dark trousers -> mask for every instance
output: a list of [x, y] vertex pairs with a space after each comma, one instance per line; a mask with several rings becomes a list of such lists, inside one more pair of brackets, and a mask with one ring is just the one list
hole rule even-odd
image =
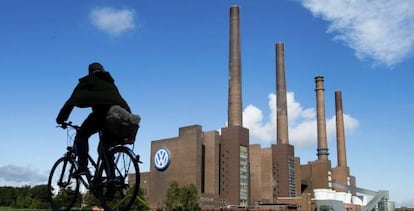
[[101, 110], [95, 111], [89, 114], [82, 124], [75, 138], [75, 148], [78, 158], [78, 164], [80, 168], [86, 168], [88, 164], [88, 158], [89, 148], [88, 139], [94, 134], [98, 132], [103, 130], [106, 115], [107, 109], [105, 109]]

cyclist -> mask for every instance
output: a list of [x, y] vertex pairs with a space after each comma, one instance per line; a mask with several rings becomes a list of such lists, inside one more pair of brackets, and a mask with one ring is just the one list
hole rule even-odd
[[88, 141], [89, 137], [98, 132], [103, 130], [106, 116], [110, 107], [114, 105], [118, 105], [130, 112], [130, 109], [127, 103], [122, 97], [118, 90], [110, 73], [106, 71], [100, 63], [94, 62], [89, 65], [88, 71], [88, 75], [80, 78], [78, 83], [70, 97], [65, 103], [61, 109], [56, 119], [57, 124], [63, 124], [68, 118], [74, 107], [86, 108], [91, 107], [92, 111], [81, 125], [76, 137], [75, 138], [75, 148], [79, 167], [75, 174], [79, 175], [84, 174], [88, 171], [88, 158], [89, 146]]

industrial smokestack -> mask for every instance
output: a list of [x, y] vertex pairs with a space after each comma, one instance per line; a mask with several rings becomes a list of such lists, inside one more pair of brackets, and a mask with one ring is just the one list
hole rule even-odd
[[324, 77], [322, 76], [317, 76], [315, 77], [316, 89], [315, 87], [317, 102], [317, 131], [318, 147], [317, 152], [318, 160], [328, 160], [328, 155], [329, 155], [328, 151], [327, 142], [326, 125], [325, 112], [324, 88], [323, 81], [324, 83]]
[[336, 125], [337, 145], [337, 151], [338, 167], [347, 167], [346, 152], [345, 144], [344, 125], [343, 115], [342, 100], [342, 95], [340, 91], [336, 91], [335, 94], [336, 117]]
[[276, 133], [277, 140], [277, 144], [289, 144], [288, 137], [288, 118], [287, 109], [286, 84], [285, 73], [284, 50], [284, 43], [276, 43], [276, 81], [277, 103], [277, 135]]
[[239, 6], [232, 6], [230, 9], [230, 35], [229, 58], [229, 85], [228, 108], [228, 127], [237, 126], [242, 126], [242, 102], [241, 79], [241, 61], [240, 38], [240, 23]]

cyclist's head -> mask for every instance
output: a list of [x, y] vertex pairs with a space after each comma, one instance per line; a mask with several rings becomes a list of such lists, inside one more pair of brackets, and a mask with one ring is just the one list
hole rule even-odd
[[100, 63], [96, 62], [92, 63], [89, 65], [88, 72], [89, 70], [89, 75], [93, 74], [95, 72], [103, 72], [105, 71], [103, 67]]

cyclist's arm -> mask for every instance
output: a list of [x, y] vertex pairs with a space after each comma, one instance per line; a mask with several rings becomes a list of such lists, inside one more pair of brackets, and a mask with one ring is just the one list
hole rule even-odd
[[65, 103], [61, 109], [56, 119], [57, 124], [61, 124], [68, 119], [70, 114], [75, 106], [73, 102], [74, 101], [73, 99], [77, 97], [81, 91], [83, 89], [87, 89], [87, 85], [84, 83], [78, 83], [76, 87], [74, 89], [70, 97]]
[[61, 124], [68, 119], [70, 114], [74, 107], [74, 106], [68, 103], [65, 103], [63, 107], [61, 109], [56, 119], [56, 122], [59, 124]]

